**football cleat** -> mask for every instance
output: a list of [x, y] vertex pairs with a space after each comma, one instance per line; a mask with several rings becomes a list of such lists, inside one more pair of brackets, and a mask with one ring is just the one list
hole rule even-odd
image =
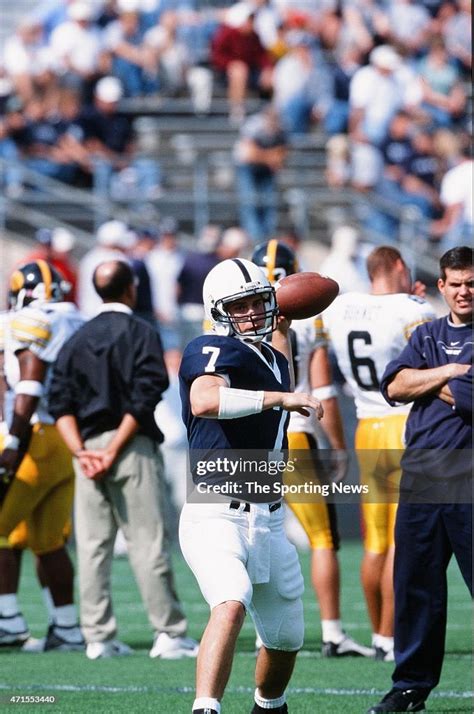
[[390, 662], [394, 662], [394, 652], [393, 648], [386, 650], [385, 648], [378, 646], [374, 646], [375, 653], [374, 658], [378, 661]]
[[27, 640], [30, 635], [26, 621], [22, 614], [23, 613], [17, 613], [8, 616], [0, 615], [0, 646], [20, 646]]
[[24, 643], [21, 649], [22, 652], [29, 653], [43, 653], [45, 650], [46, 637], [38, 638], [33, 637], [29, 637]]
[[378, 704], [374, 705], [367, 710], [367, 714], [378, 714], [386, 712], [417, 712], [425, 709], [425, 701], [429, 693], [427, 690], [406, 689], [392, 688], [383, 698]]
[[286, 701], [282, 706], [272, 709], [265, 709], [261, 707], [256, 703], [254, 705], [251, 714], [267, 714], [271, 711], [271, 714], [288, 714], [288, 707]]
[[323, 657], [363, 656], [364, 657], [374, 657], [374, 649], [359, 644], [349, 636], [345, 635], [343, 640], [339, 643], [329, 642], [323, 642], [321, 652]]
[[50, 651], [66, 652], [75, 651], [83, 651], [85, 647], [85, 642], [78, 624], [65, 627], [54, 624], [50, 624], [46, 636], [40, 639], [30, 638], [26, 641], [22, 648], [22, 652], [33, 653], [40, 653]]
[[199, 643], [188, 637], [173, 637], [163, 632], [156, 635], [153, 646], [149, 653], [150, 658], [157, 658], [173, 660], [188, 657], [192, 658], [197, 656], [199, 648]]
[[125, 656], [133, 654], [133, 650], [127, 645], [117, 640], [109, 640], [104, 642], [96, 642], [88, 643], [86, 647], [86, 655], [89, 659], [93, 660], [101, 658], [107, 658], [117, 656]]

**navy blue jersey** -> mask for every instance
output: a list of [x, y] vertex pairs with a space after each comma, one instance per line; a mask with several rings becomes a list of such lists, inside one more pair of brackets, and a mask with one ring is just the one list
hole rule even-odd
[[[416, 399], [408, 417], [406, 431], [406, 448], [444, 450], [470, 449], [472, 444], [472, 369], [465, 376], [448, 382], [456, 401], [454, 408], [432, 393]], [[396, 404], [387, 396], [387, 386], [395, 374], [404, 368], [425, 369], [435, 368], [450, 363], [472, 364], [473, 354], [473, 342], [472, 325], [454, 325], [447, 316], [421, 325], [413, 333], [407, 345], [397, 359], [391, 361], [387, 366], [382, 379], [381, 388], [384, 397], [392, 405]]]
[[202, 450], [219, 449], [273, 450], [287, 448], [286, 430], [289, 414], [279, 407], [262, 411], [261, 413], [235, 419], [212, 419], [193, 416], [190, 406], [190, 389], [193, 381], [201, 375], [212, 374], [223, 376], [230, 388], [286, 392], [290, 391], [290, 380], [287, 360], [282, 354], [267, 344], [262, 344], [262, 354], [257, 349], [235, 338], [213, 335], [203, 335], [191, 341], [184, 352], [179, 375], [183, 420], [186, 425], [190, 449]]

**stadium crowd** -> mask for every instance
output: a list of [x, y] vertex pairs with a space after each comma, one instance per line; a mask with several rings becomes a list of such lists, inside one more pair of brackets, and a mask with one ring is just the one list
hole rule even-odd
[[[471, 175], [469, 103], [466, 91], [471, 61], [471, 13], [469, 0], [414, 0], [301, 2], [286, 0], [251, 0], [234, 3], [171, 2], [151, 0], [43, 0], [19, 24], [14, 33], [6, 39], [0, 64], [0, 157], [8, 161], [3, 179], [7, 196], [20, 197], [25, 183], [22, 166], [75, 185], [95, 186], [100, 193], [132, 198], [131, 185], [137, 197], [152, 200], [161, 196], [160, 160], [137, 151], [132, 121], [119, 110], [123, 98], [139, 99], [190, 94], [196, 114], [209, 112], [213, 95], [226, 90], [231, 124], [239, 128], [246, 118], [246, 98], [259, 96], [263, 107], [271, 103], [286, 136], [310, 132], [316, 126], [327, 134], [327, 180], [331, 187], [351, 186], [363, 193], [373, 191], [393, 206], [413, 206], [425, 220], [425, 233], [440, 253], [467, 237], [472, 226], [472, 204], [465, 177]], [[244, 212], [251, 215], [253, 209], [243, 197], [242, 165], [251, 162], [264, 182], [280, 164], [237, 152], [237, 175]], [[374, 209], [367, 220], [367, 226], [396, 242], [398, 219]], [[253, 241], [270, 237], [270, 226], [257, 225], [249, 216]], [[271, 147], [266, 129], [253, 127], [253, 136], [259, 149]]]

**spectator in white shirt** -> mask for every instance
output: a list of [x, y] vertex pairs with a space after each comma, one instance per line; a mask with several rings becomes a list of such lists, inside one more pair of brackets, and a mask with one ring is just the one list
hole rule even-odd
[[390, 42], [397, 43], [404, 48], [410, 53], [416, 54], [425, 46], [430, 28], [431, 20], [429, 12], [421, 3], [410, 0], [392, 0], [389, 5], [387, 12], [382, 14], [382, 16], [378, 15], [377, 32]]
[[92, 280], [95, 269], [101, 263], [112, 260], [120, 260], [124, 262], [129, 262], [125, 252], [132, 246], [133, 238], [126, 224], [118, 220], [104, 222], [99, 228], [96, 235], [96, 245], [84, 255], [79, 265], [78, 278], [78, 305], [81, 313], [88, 318], [94, 317], [100, 310], [102, 301], [94, 289]]
[[42, 26], [35, 18], [26, 17], [20, 22], [14, 34], [6, 39], [3, 51], [3, 63], [7, 74], [12, 80], [16, 94], [25, 101], [31, 98], [34, 92], [34, 83], [36, 79], [50, 70], [51, 66], [51, 54], [42, 42]]
[[82, 0], [76, 0], [68, 6], [68, 20], [58, 25], [52, 33], [50, 40], [51, 51], [60, 73], [72, 72], [84, 79], [90, 79], [99, 72], [100, 66], [101, 39], [99, 30], [92, 23], [94, 16], [94, 9], [89, 3]]
[[450, 158], [451, 167], [445, 174], [441, 182], [440, 197], [444, 210], [441, 218], [431, 223], [431, 233], [434, 238], [440, 240], [439, 252], [442, 256], [449, 249], [471, 242], [474, 228], [473, 207], [473, 187], [474, 163], [470, 155], [470, 143], [468, 138], [464, 137], [464, 145], [461, 137], [446, 132], [446, 138], [451, 142], [453, 154]]
[[151, 53], [150, 64], [157, 67], [160, 89], [163, 88], [167, 93], [176, 94], [188, 88], [189, 89], [196, 113], [207, 113], [211, 105], [213, 76], [210, 69], [202, 66], [193, 66], [192, 48], [178, 36], [179, 15], [173, 11], [165, 11], [160, 15], [159, 22], [145, 33], [144, 40], [144, 47]]
[[288, 33], [286, 38], [289, 50], [276, 64], [273, 75], [274, 103], [280, 112], [286, 129], [291, 133], [307, 133], [310, 129], [312, 120], [324, 118], [330, 106], [332, 98], [332, 82], [327, 68], [323, 60], [321, 53], [317, 53], [314, 36], [308, 33], [296, 31]]
[[154, 309], [159, 323], [159, 330], [164, 350], [179, 348], [180, 344], [178, 307], [177, 302], [177, 279], [184, 262], [184, 253], [178, 243], [178, 225], [173, 217], [164, 217], [159, 227], [160, 239], [158, 245], [145, 256], [145, 263], [150, 276]]
[[397, 77], [397, 72], [401, 65], [401, 58], [390, 45], [382, 45], [374, 49], [370, 55], [370, 64], [358, 70], [353, 77], [350, 86], [350, 100], [351, 112], [349, 128], [353, 138], [377, 144], [384, 138], [391, 118], [404, 103], [404, 89]]
[[372, 50], [370, 57], [370, 64], [356, 71], [350, 83], [350, 107], [349, 132], [353, 143], [352, 154], [352, 180], [354, 187], [363, 190], [374, 187], [379, 179], [382, 166], [382, 161], [378, 147], [386, 136], [390, 122], [397, 111], [403, 107], [408, 108], [415, 105], [421, 101], [421, 87], [414, 74], [407, 65], [403, 64], [401, 58], [390, 45], [381, 45]]

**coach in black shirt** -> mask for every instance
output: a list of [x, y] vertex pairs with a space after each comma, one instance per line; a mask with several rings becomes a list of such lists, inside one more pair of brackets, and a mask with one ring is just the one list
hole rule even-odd
[[149, 655], [166, 658], [196, 655], [198, 644], [185, 636], [186, 622], [175, 592], [163, 521], [163, 466], [158, 444], [164, 439], [154, 420], [154, 410], [168, 384], [159, 337], [151, 325], [133, 316], [132, 309], [137, 298], [133, 272], [127, 262], [111, 261], [98, 266], [93, 277], [94, 287], [104, 303], [100, 313], [85, 325], [63, 347], [55, 365], [50, 395], [50, 408], [60, 432], [73, 455], [76, 474], [75, 518], [79, 573], [81, 624], [87, 644], [86, 654], [91, 659], [129, 653], [130, 648], [115, 639], [117, 627], [111, 604], [110, 573], [115, 538], [118, 527], [122, 529], [128, 545], [130, 560], [156, 639]]
[[[118, 261], [100, 265], [99, 278], [104, 271], [114, 271], [110, 278], [113, 284], [105, 290], [101, 290], [104, 303], [98, 315], [87, 323], [74, 341], [70, 340], [60, 354], [54, 373], [52, 408], [56, 419], [68, 414], [74, 414], [81, 437], [77, 446], [81, 447], [83, 440], [118, 428], [125, 413], [131, 416], [136, 424], [130, 418], [130, 428], [135, 432], [146, 435], [161, 444], [163, 437], [153, 418], [154, 410], [168, 384], [168, 378], [162, 355], [162, 348], [156, 330], [132, 316], [136, 293], [132, 274], [125, 262]], [[126, 285], [131, 275], [131, 285]], [[124, 293], [117, 298], [117, 292]]]

